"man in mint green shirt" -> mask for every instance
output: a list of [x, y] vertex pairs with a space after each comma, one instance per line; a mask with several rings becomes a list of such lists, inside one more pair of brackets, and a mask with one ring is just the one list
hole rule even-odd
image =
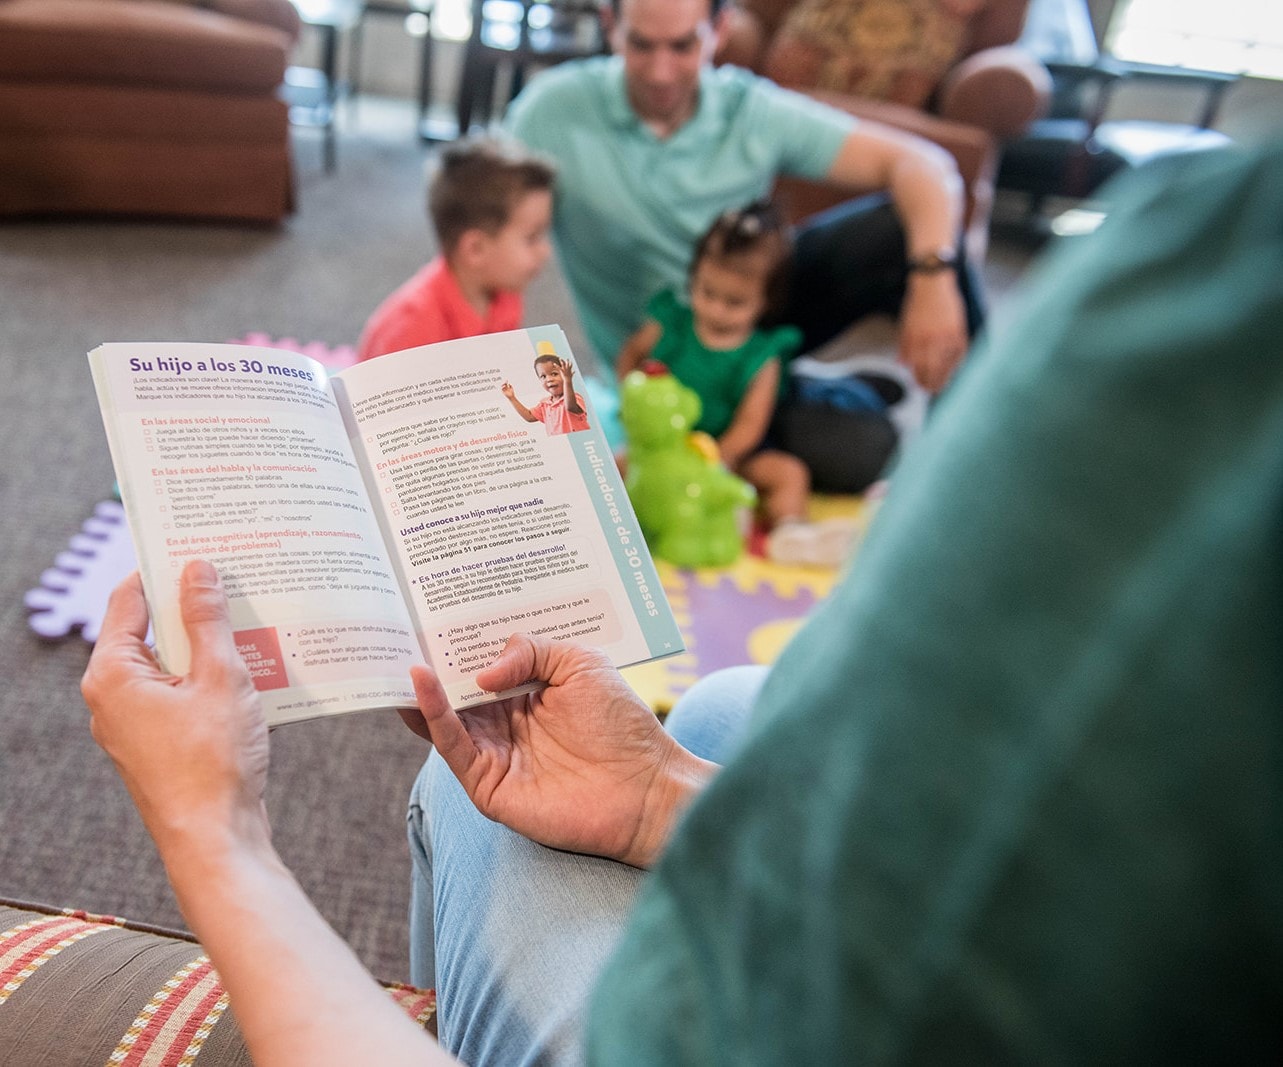
[[647, 299], [668, 288], [683, 292], [693, 247], [719, 213], [764, 197], [780, 172], [821, 179], [857, 123], [853, 117], [780, 88], [735, 67], [700, 70], [700, 105], [694, 115], [668, 138], [661, 138], [636, 117], [628, 101], [623, 60], [617, 56], [561, 65], [540, 75], [508, 111], [507, 128], [522, 141], [557, 160], [555, 230], [559, 255], [590, 341], [600, 357], [612, 363], [626, 339], [644, 319]]
[[978, 325], [979, 303], [965, 274], [961, 287], [957, 255], [962, 208], [961, 185], [951, 156], [924, 140], [849, 116], [742, 70], [710, 66], [716, 38], [707, 0], [623, 0], [610, 34], [615, 56], [563, 64], [535, 78], [508, 111], [507, 131], [555, 161], [558, 169], [554, 229], [558, 253], [591, 346], [609, 368], [626, 339], [643, 321], [646, 301], [663, 289], [683, 290], [693, 245], [717, 215], [763, 197], [780, 174], [829, 180], [856, 193], [885, 193], [888, 201], [869, 202], [826, 222], [825, 233], [799, 233], [795, 290], [800, 297], [823, 291], [823, 301], [808, 311], [800, 299], [781, 319], [802, 328], [805, 352], [823, 343], [871, 310], [901, 315], [901, 355], [927, 389], [940, 390], [967, 348], [968, 331]]

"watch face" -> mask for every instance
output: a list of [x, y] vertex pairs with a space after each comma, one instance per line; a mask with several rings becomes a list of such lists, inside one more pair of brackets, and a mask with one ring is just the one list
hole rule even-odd
[[912, 272], [927, 273], [934, 273], [955, 268], [957, 257], [955, 250], [949, 248], [945, 248], [908, 260], [908, 270]]

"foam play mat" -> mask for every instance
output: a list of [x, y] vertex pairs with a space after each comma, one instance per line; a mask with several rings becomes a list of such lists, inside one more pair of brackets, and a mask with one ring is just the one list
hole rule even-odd
[[623, 673], [635, 690], [656, 710], [665, 714], [682, 692], [700, 678], [721, 668], [745, 663], [771, 663], [814, 606], [830, 591], [835, 572], [778, 566], [748, 554], [727, 568], [685, 571], [658, 562], [659, 573], [688, 648], [684, 654], [624, 669]]
[[97, 639], [109, 595], [114, 587], [137, 566], [133, 544], [125, 523], [123, 507], [116, 499], [99, 503], [77, 533], [72, 536], [66, 549], [58, 554], [52, 566], [40, 575], [40, 585], [27, 592], [24, 601], [30, 613], [28, 619], [31, 629], [44, 638], [59, 638], [78, 632], [91, 643]]

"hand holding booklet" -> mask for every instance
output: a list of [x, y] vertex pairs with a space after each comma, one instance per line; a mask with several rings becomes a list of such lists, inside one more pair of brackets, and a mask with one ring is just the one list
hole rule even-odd
[[366, 709], [415, 706], [408, 667], [421, 661], [433, 665], [456, 709], [495, 699], [472, 682], [515, 631], [579, 640], [601, 647], [618, 667], [680, 652], [684, 647], [607, 443], [586, 400], [559, 392], [555, 374], [535, 375], [535, 359], [570, 358], [564, 334], [553, 325], [459, 340], [396, 353], [335, 372], [297, 352], [232, 344], [139, 342], [101, 345], [88, 355], [152, 617], [158, 656], [170, 672], [185, 673], [190, 655], [178, 610], [178, 577], [187, 560], [204, 557], [219, 567], [228, 596], [237, 645], [260, 692], [269, 724]]

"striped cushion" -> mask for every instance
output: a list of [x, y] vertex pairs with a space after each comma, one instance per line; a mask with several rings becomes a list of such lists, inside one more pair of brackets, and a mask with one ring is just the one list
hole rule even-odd
[[[92, 1065], [96, 1067], [166, 1067], [199, 1063], [200, 1067], [251, 1064], [220, 980], [200, 946], [187, 935], [114, 918], [23, 903], [0, 901], [0, 1063], [27, 1067]], [[435, 993], [402, 985], [388, 985], [389, 992], [415, 1020], [431, 1030], [435, 1023]]]

